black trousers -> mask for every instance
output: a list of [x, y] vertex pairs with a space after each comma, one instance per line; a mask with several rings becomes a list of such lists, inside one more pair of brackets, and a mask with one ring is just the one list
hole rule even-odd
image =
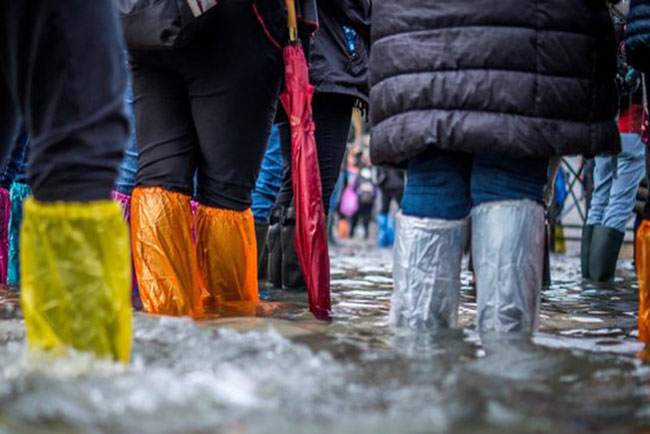
[[389, 213], [392, 200], [395, 200], [399, 207], [403, 194], [403, 190], [399, 190], [381, 189], [381, 202], [380, 213], [385, 214]]
[[196, 199], [204, 205], [241, 211], [251, 206], [251, 196], [275, 115], [283, 70], [281, 51], [268, 40], [253, 11], [252, 0], [226, 1], [219, 4], [209, 28], [186, 47], [170, 51], [131, 51], [137, 140], [139, 151], [139, 164], [136, 186], [155, 186], [188, 195], [194, 194], [194, 177], [196, 173]]
[[[315, 128], [315, 135], [321, 179], [323, 200], [326, 216], [329, 210], [330, 199], [338, 178], [346, 149], [348, 135], [351, 123], [351, 117], [356, 97], [345, 95], [329, 93], [315, 93], [312, 105]], [[276, 202], [277, 206], [290, 206], [293, 199], [293, 194], [291, 174], [291, 144], [290, 129], [288, 123], [284, 122], [279, 127], [284, 164], [283, 175], [283, 184]]]
[[124, 97], [127, 81], [126, 62], [120, 28], [113, 0], [21, 0], [0, 2], [0, 160], [4, 161], [11, 145], [16, 141], [19, 126], [22, 120], [30, 137], [30, 154], [28, 166], [28, 181], [36, 199], [43, 201], [88, 201], [109, 198], [128, 135], [128, 122], [124, 109]]
[[369, 204], [360, 204], [359, 209], [356, 214], [351, 217], [350, 226], [350, 238], [354, 237], [355, 230], [360, 220], [364, 229], [364, 239], [368, 239], [369, 235], [369, 229], [372, 218], [372, 213], [374, 205], [373, 202]]

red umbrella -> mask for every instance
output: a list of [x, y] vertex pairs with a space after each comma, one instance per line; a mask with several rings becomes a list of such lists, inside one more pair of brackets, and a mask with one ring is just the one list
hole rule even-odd
[[313, 120], [311, 103], [314, 89], [309, 82], [308, 66], [302, 46], [297, 38], [297, 25], [294, 0], [286, 0], [289, 18], [290, 44], [284, 48], [285, 76], [285, 89], [280, 98], [290, 122], [292, 147], [292, 180], [294, 195], [294, 204], [296, 212], [296, 249], [299, 262], [304, 275], [309, 297], [310, 311], [319, 319], [329, 319], [331, 310], [330, 291], [330, 268], [325, 217], [322, 199], [321, 183], [314, 132], [315, 128]]

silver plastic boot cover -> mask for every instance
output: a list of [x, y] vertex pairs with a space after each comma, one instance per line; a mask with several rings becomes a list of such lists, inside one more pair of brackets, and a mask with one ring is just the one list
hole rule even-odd
[[416, 328], [456, 327], [458, 322], [458, 308], [460, 293], [460, 270], [467, 229], [466, 219], [452, 221], [406, 216], [399, 213], [396, 220], [397, 228], [394, 252], [394, 263], [393, 267], [394, 289], [391, 302], [390, 325]]
[[478, 330], [481, 334], [492, 333], [533, 333], [537, 327], [542, 283], [544, 244], [544, 212], [542, 206], [530, 200], [488, 202], [474, 208], [472, 212], [472, 259], [476, 275], [478, 304], [477, 311]]

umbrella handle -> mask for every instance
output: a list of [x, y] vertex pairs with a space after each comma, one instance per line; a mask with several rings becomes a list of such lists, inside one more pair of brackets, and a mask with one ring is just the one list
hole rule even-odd
[[289, 41], [293, 43], [297, 41], [298, 37], [297, 24], [297, 20], [295, 4], [295, 0], [286, 0], [286, 3], [288, 18]]

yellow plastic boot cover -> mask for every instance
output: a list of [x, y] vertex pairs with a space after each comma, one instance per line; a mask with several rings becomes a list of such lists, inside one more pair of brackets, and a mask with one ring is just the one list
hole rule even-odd
[[188, 315], [198, 318], [202, 316], [202, 285], [197, 262], [192, 233], [193, 218], [189, 196], [156, 187], [138, 187], [132, 192], [131, 227], [134, 262], [143, 307], [146, 312], [167, 315]]
[[196, 238], [199, 265], [208, 293], [204, 300], [205, 312], [214, 313], [244, 315], [254, 315], [259, 301], [257, 275], [257, 260], [256, 243], [253, 214], [250, 209], [241, 212], [198, 205], [197, 211], [197, 229]]
[[128, 232], [119, 205], [110, 200], [85, 203], [43, 203], [30, 198], [24, 204], [24, 217], [20, 239], [20, 259], [22, 280], [21, 300], [29, 347], [56, 351], [69, 347], [126, 362], [129, 358], [131, 343], [130, 261]]
[[650, 345], [650, 248], [650, 220], [644, 220], [638, 229], [636, 237], [636, 253], [637, 251], [636, 266], [638, 275], [639, 289], [639, 313], [638, 318], [639, 340]]

